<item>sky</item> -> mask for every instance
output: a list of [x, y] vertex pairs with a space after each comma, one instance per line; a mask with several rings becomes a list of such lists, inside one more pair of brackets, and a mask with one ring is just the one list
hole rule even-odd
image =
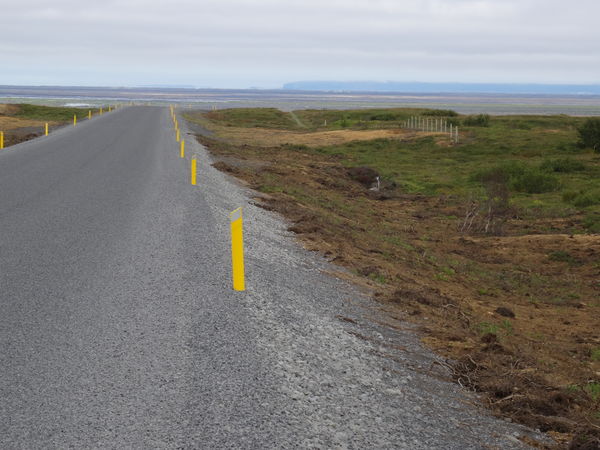
[[302, 80], [460, 82], [465, 83], [521, 83], [600, 84], [600, 1], [596, 0], [300, 0], [115, 0], [92, 1], [72, 0], [20, 0], [2, 3], [0, 10], [0, 84], [23, 85], [139, 86], [156, 85], [183, 85], [218, 88], [280, 88], [284, 83]]

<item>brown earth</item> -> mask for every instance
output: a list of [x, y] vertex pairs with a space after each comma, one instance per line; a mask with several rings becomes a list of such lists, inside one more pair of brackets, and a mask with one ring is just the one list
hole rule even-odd
[[[393, 316], [420, 323], [424, 342], [448, 358], [448, 366], [459, 384], [485, 394], [486, 403], [499, 414], [551, 434], [562, 447], [571, 441], [571, 448], [598, 448], [600, 435], [600, 349], [600, 236], [560, 233], [570, 225], [566, 219], [527, 220], [511, 218], [505, 225], [504, 236], [494, 237], [459, 232], [467, 207], [457, 199], [403, 194], [394, 186], [382, 186], [379, 192], [371, 190], [368, 180], [358, 180], [333, 157], [281, 147], [270, 146], [236, 145], [222, 141], [222, 134], [218, 140], [198, 136], [219, 161], [214, 166], [240, 178], [262, 193], [255, 201], [261, 206], [281, 213], [294, 224], [290, 227], [308, 249], [322, 252], [334, 262], [350, 269], [356, 282], [370, 286], [375, 292], [375, 297]], [[334, 134], [350, 140], [359, 132], [341, 131]], [[303, 137], [303, 142], [323, 142], [320, 137]], [[231, 143], [246, 135], [235, 130]], [[554, 234], [546, 234], [548, 229], [557, 230]], [[257, 133], [256, 128], [243, 133]]]
[[317, 146], [341, 144], [352, 141], [359, 141], [385, 138], [402, 139], [410, 134], [404, 130], [341, 130], [317, 132], [295, 132], [291, 131], [259, 128], [232, 128], [227, 130], [227, 137], [229, 141], [237, 144], [266, 145], [273, 146], [286, 144], [303, 145], [317, 147]]
[[[19, 111], [17, 105], [4, 104], [0, 104], [0, 131], [4, 131], [4, 143], [6, 147], [12, 145], [38, 137], [44, 134], [45, 126], [45, 121], [26, 119], [11, 116], [9, 115]], [[60, 123], [50, 121], [48, 123], [50, 128], [56, 127]]]
[[[211, 135], [217, 139], [223, 139], [231, 143], [238, 145], [274, 146], [289, 144], [294, 145], [304, 145], [310, 147], [317, 147], [342, 144], [353, 141], [364, 141], [378, 139], [413, 140], [418, 133], [412, 130], [393, 129], [351, 130], [351, 129], [327, 131], [294, 131], [282, 129], [251, 127], [253, 128], [223, 126], [207, 120], [202, 115], [192, 114], [191, 117], [196, 125], [200, 125], [210, 130]], [[439, 133], [418, 132], [419, 137], [431, 135], [440, 136], [441, 145], [449, 145], [449, 140]]]

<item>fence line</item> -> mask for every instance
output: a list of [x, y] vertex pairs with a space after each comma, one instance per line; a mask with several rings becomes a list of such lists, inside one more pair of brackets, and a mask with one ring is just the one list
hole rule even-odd
[[413, 116], [403, 122], [403, 128], [423, 132], [431, 132], [448, 134], [453, 143], [458, 144], [459, 142], [459, 127], [450, 123], [445, 119], [433, 119], [417, 116]]

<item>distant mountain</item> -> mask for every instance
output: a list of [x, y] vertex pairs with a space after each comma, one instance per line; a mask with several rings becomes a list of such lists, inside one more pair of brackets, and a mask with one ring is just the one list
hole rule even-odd
[[346, 91], [413, 93], [433, 93], [508, 94], [571, 95], [600, 95], [600, 85], [568, 85], [546, 84], [500, 84], [482, 83], [478, 84], [456, 83], [437, 83], [403, 82], [343, 81], [300, 81], [285, 84], [282, 89], [289, 90], [330, 91]]

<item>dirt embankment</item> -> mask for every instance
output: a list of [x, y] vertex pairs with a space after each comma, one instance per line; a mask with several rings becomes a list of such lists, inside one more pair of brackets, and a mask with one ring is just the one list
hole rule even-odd
[[256, 146], [201, 137], [199, 139], [220, 160], [214, 166], [238, 177], [263, 194], [256, 201], [265, 208], [280, 212], [293, 223], [291, 227], [307, 248], [322, 252], [333, 261], [350, 269], [355, 274], [354, 281], [368, 285], [376, 291], [376, 297], [392, 314], [422, 324], [423, 341], [446, 357], [456, 381], [470, 389], [483, 393], [490, 408], [521, 423], [549, 432], [562, 445], [572, 441], [572, 448], [598, 448], [600, 427], [600, 235], [570, 235], [560, 231], [570, 228], [567, 220], [513, 218], [506, 224], [503, 236], [468, 235], [459, 231], [466, 207], [458, 199], [404, 194], [395, 185], [381, 185], [374, 191], [374, 174], [346, 170], [337, 158], [282, 146]]
[[17, 116], [20, 110], [19, 105], [5, 104], [0, 104], [0, 131], [4, 131], [4, 146], [11, 146], [41, 136], [45, 133], [45, 124], [48, 123], [50, 132], [63, 124], [60, 122], [49, 120], [46, 121], [23, 118]]

